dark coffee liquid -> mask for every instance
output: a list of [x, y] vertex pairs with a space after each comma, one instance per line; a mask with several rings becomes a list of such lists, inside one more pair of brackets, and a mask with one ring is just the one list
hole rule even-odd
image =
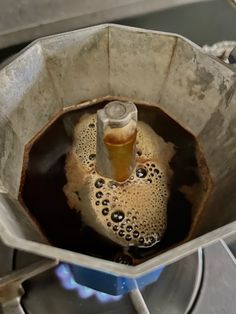
[[[64, 168], [66, 155], [72, 145], [73, 129], [83, 114], [88, 113], [94, 113], [107, 103], [103, 102], [93, 106], [66, 113], [50, 126], [33, 145], [29, 154], [29, 162], [26, 169], [25, 178], [22, 186], [21, 197], [35, 220], [40, 226], [42, 231], [54, 246], [110, 260], [114, 260], [117, 255], [122, 249], [117, 245], [104, 238], [83, 223], [80, 215], [68, 207], [67, 200], [62, 190], [66, 182]], [[167, 250], [171, 246], [176, 245], [185, 239], [190, 229], [192, 220], [192, 205], [178, 189], [183, 185], [191, 186], [195, 183], [201, 183], [196, 158], [196, 144], [192, 135], [186, 131], [158, 108], [138, 104], [139, 120], [143, 121], [153, 128], [155, 132], [166, 140], [174, 143], [176, 147], [176, 153], [169, 164], [174, 172], [172, 180], [170, 197], [168, 203], [168, 216], [167, 229], [161, 242], [150, 248], [142, 249], [133, 247], [128, 250], [136, 258], [147, 258], [163, 250]]]

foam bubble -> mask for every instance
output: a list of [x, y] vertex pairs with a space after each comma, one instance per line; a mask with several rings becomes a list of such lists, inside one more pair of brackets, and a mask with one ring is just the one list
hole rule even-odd
[[100, 198], [98, 199], [102, 198], [103, 194], [100, 190], [99, 192], [96, 193], [96, 198]]
[[107, 199], [106, 199], [102, 201], [102, 205], [106, 206], [107, 205], [111, 202]]
[[104, 216], [108, 215], [109, 211], [109, 208], [104, 208], [102, 209], [102, 213]]
[[126, 227], [127, 232], [129, 232], [133, 230], [133, 227], [130, 225]]
[[92, 154], [90, 155], [89, 156], [89, 160], [92, 160], [90, 161], [95, 160], [96, 156], [96, 154]]
[[101, 178], [100, 178], [96, 180], [95, 185], [96, 188], [102, 188], [105, 182], [105, 180]]
[[124, 219], [125, 215], [123, 211], [116, 211], [112, 213], [111, 216], [112, 221], [116, 222], [120, 222]]
[[125, 235], [125, 231], [122, 229], [121, 229], [118, 234], [119, 234], [119, 236], [123, 237]]
[[147, 175], [147, 170], [144, 168], [142, 167], [138, 167], [140, 168], [137, 168], [136, 172], [136, 176], [139, 178], [145, 178]]
[[128, 233], [125, 237], [126, 241], [131, 241], [132, 240], [132, 236], [129, 234]]
[[113, 228], [114, 231], [117, 231], [119, 229], [117, 225], [114, 225]]

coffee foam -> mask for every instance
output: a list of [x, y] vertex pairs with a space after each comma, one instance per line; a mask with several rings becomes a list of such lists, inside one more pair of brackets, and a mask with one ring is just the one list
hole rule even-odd
[[74, 133], [74, 139], [72, 148], [66, 159], [65, 172], [66, 170], [67, 183], [64, 187], [64, 191], [67, 197], [69, 206], [81, 213], [84, 222], [101, 234], [115, 242], [123, 246], [128, 246], [132, 245], [142, 247], [149, 247], [160, 241], [165, 231], [167, 223], [167, 205], [169, 194], [169, 185], [172, 172], [169, 167], [169, 163], [174, 153], [174, 149], [172, 144], [166, 142], [151, 129], [148, 125], [143, 122], [138, 122], [137, 133], [137, 155], [136, 166], [129, 179], [122, 183], [115, 182], [108, 178], [103, 177], [98, 174], [95, 169], [96, 135], [96, 115], [90, 115], [85, 117], [76, 125]]

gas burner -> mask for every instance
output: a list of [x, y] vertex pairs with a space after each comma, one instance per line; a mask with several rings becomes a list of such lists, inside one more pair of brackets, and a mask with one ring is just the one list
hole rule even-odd
[[[14, 278], [15, 274], [23, 274], [15, 287], [21, 287], [21, 282], [25, 293], [20, 300], [20, 296], [16, 295], [11, 301], [3, 304], [1, 314], [9, 313], [9, 309], [12, 309], [12, 314], [21, 313], [44, 314], [62, 314], [66, 313], [70, 314], [84, 313], [96, 313], [100, 314], [109, 312], [116, 313], [156, 313], [156, 309], [161, 313], [165, 314], [180, 313], [184, 313], [191, 308], [198, 293], [201, 283], [203, 271], [202, 249], [199, 249], [198, 253], [193, 254], [165, 268], [157, 281], [140, 289], [138, 288], [122, 296], [112, 296], [83, 286], [76, 283], [71, 272], [67, 264], [62, 263], [52, 268], [55, 262], [47, 260], [42, 260], [35, 256], [19, 251], [8, 249], [1, 243], [1, 252], [5, 249], [5, 257], [8, 258], [8, 269], [5, 268], [5, 273], [12, 269], [10, 278]], [[4, 276], [0, 281], [0, 285], [5, 281], [8, 277]], [[35, 276], [31, 278], [33, 270]], [[40, 273], [44, 268], [45, 272]]]
[[[140, 290], [135, 290], [128, 294], [116, 297], [99, 292], [77, 284], [70, 273], [66, 264], [61, 264], [50, 269], [54, 262], [40, 259], [36, 256], [8, 248], [0, 242], [0, 251], [5, 254], [0, 256], [0, 287], [7, 282], [14, 282], [13, 278], [18, 278], [18, 288], [24, 289], [25, 293], [21, 300], [18, 294], [0, 306], [0, 314], [22, 314], [26, 313], [37, 314], [63, 314], [92, 313], [119, 313], [123, 312], [129, 314], [136, 313], [191, 314], [211, 313], [221, 314], [223, 308], [226, 313], [233, 313], [236, 306], [234, 296], [236, 292], [236, 276], [235, 271], [236, 261], [235, 257], [236, 249], [235, 235], [225, 240], [221, 240], [202, 250], [166, 267], [162, 273], [158, 281], [147, 286]], [[1, 303], [3, 300], [3, 288], [0, 293]], [[39, 273], [48, 268], [46, 272]], [[33, 274], [39, 274], [31, 278]], [[24, 281], [21, 287], [20, 281]]]
[[55, 270], [55, 272], [57, 276], [60, 280], [62, 286], [67, 290], [73, 290], [77, 291], [79, 297], [83, 299], [87, 299], [91, 297], [95, 296], [100, 303], [104, 303], [113, 302], [121, 300], [122, 296], [122, 295], [115, 296], [100, 292], [85, 286], [81, 285], [76, 282], [70, 269], [68, 265], [61, 263]]

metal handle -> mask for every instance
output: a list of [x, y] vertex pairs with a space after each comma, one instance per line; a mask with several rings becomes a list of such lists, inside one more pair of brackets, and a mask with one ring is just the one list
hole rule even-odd
[[57, 264], [57, 261], [53, 260], [46, 259], [42, 259], [42, 260], [26, 266], [21, 269], [13, 271], [6, 275], [0, 278], [0, 303], [4, 314], [24, 314], [24, 310], [21, 306], [20, 301], [21, 296], [24, 294], [24, 290], [21, 284], [26, 280], [39, 274], [53, 267]]
[[129, 293], [130, 298], [134, 307], [138, 314], [150, 314], [150, 312], [148, 308], [140, 291], [138, 288], [138, 284], [137, 287], [137, 288], [133, 290]]
[[2, 304], [2, 310], [3, 314], [25, 314], [25, 313], [20, 303], [20, 298], [18, 297], [14, 299], [9, 301]]

